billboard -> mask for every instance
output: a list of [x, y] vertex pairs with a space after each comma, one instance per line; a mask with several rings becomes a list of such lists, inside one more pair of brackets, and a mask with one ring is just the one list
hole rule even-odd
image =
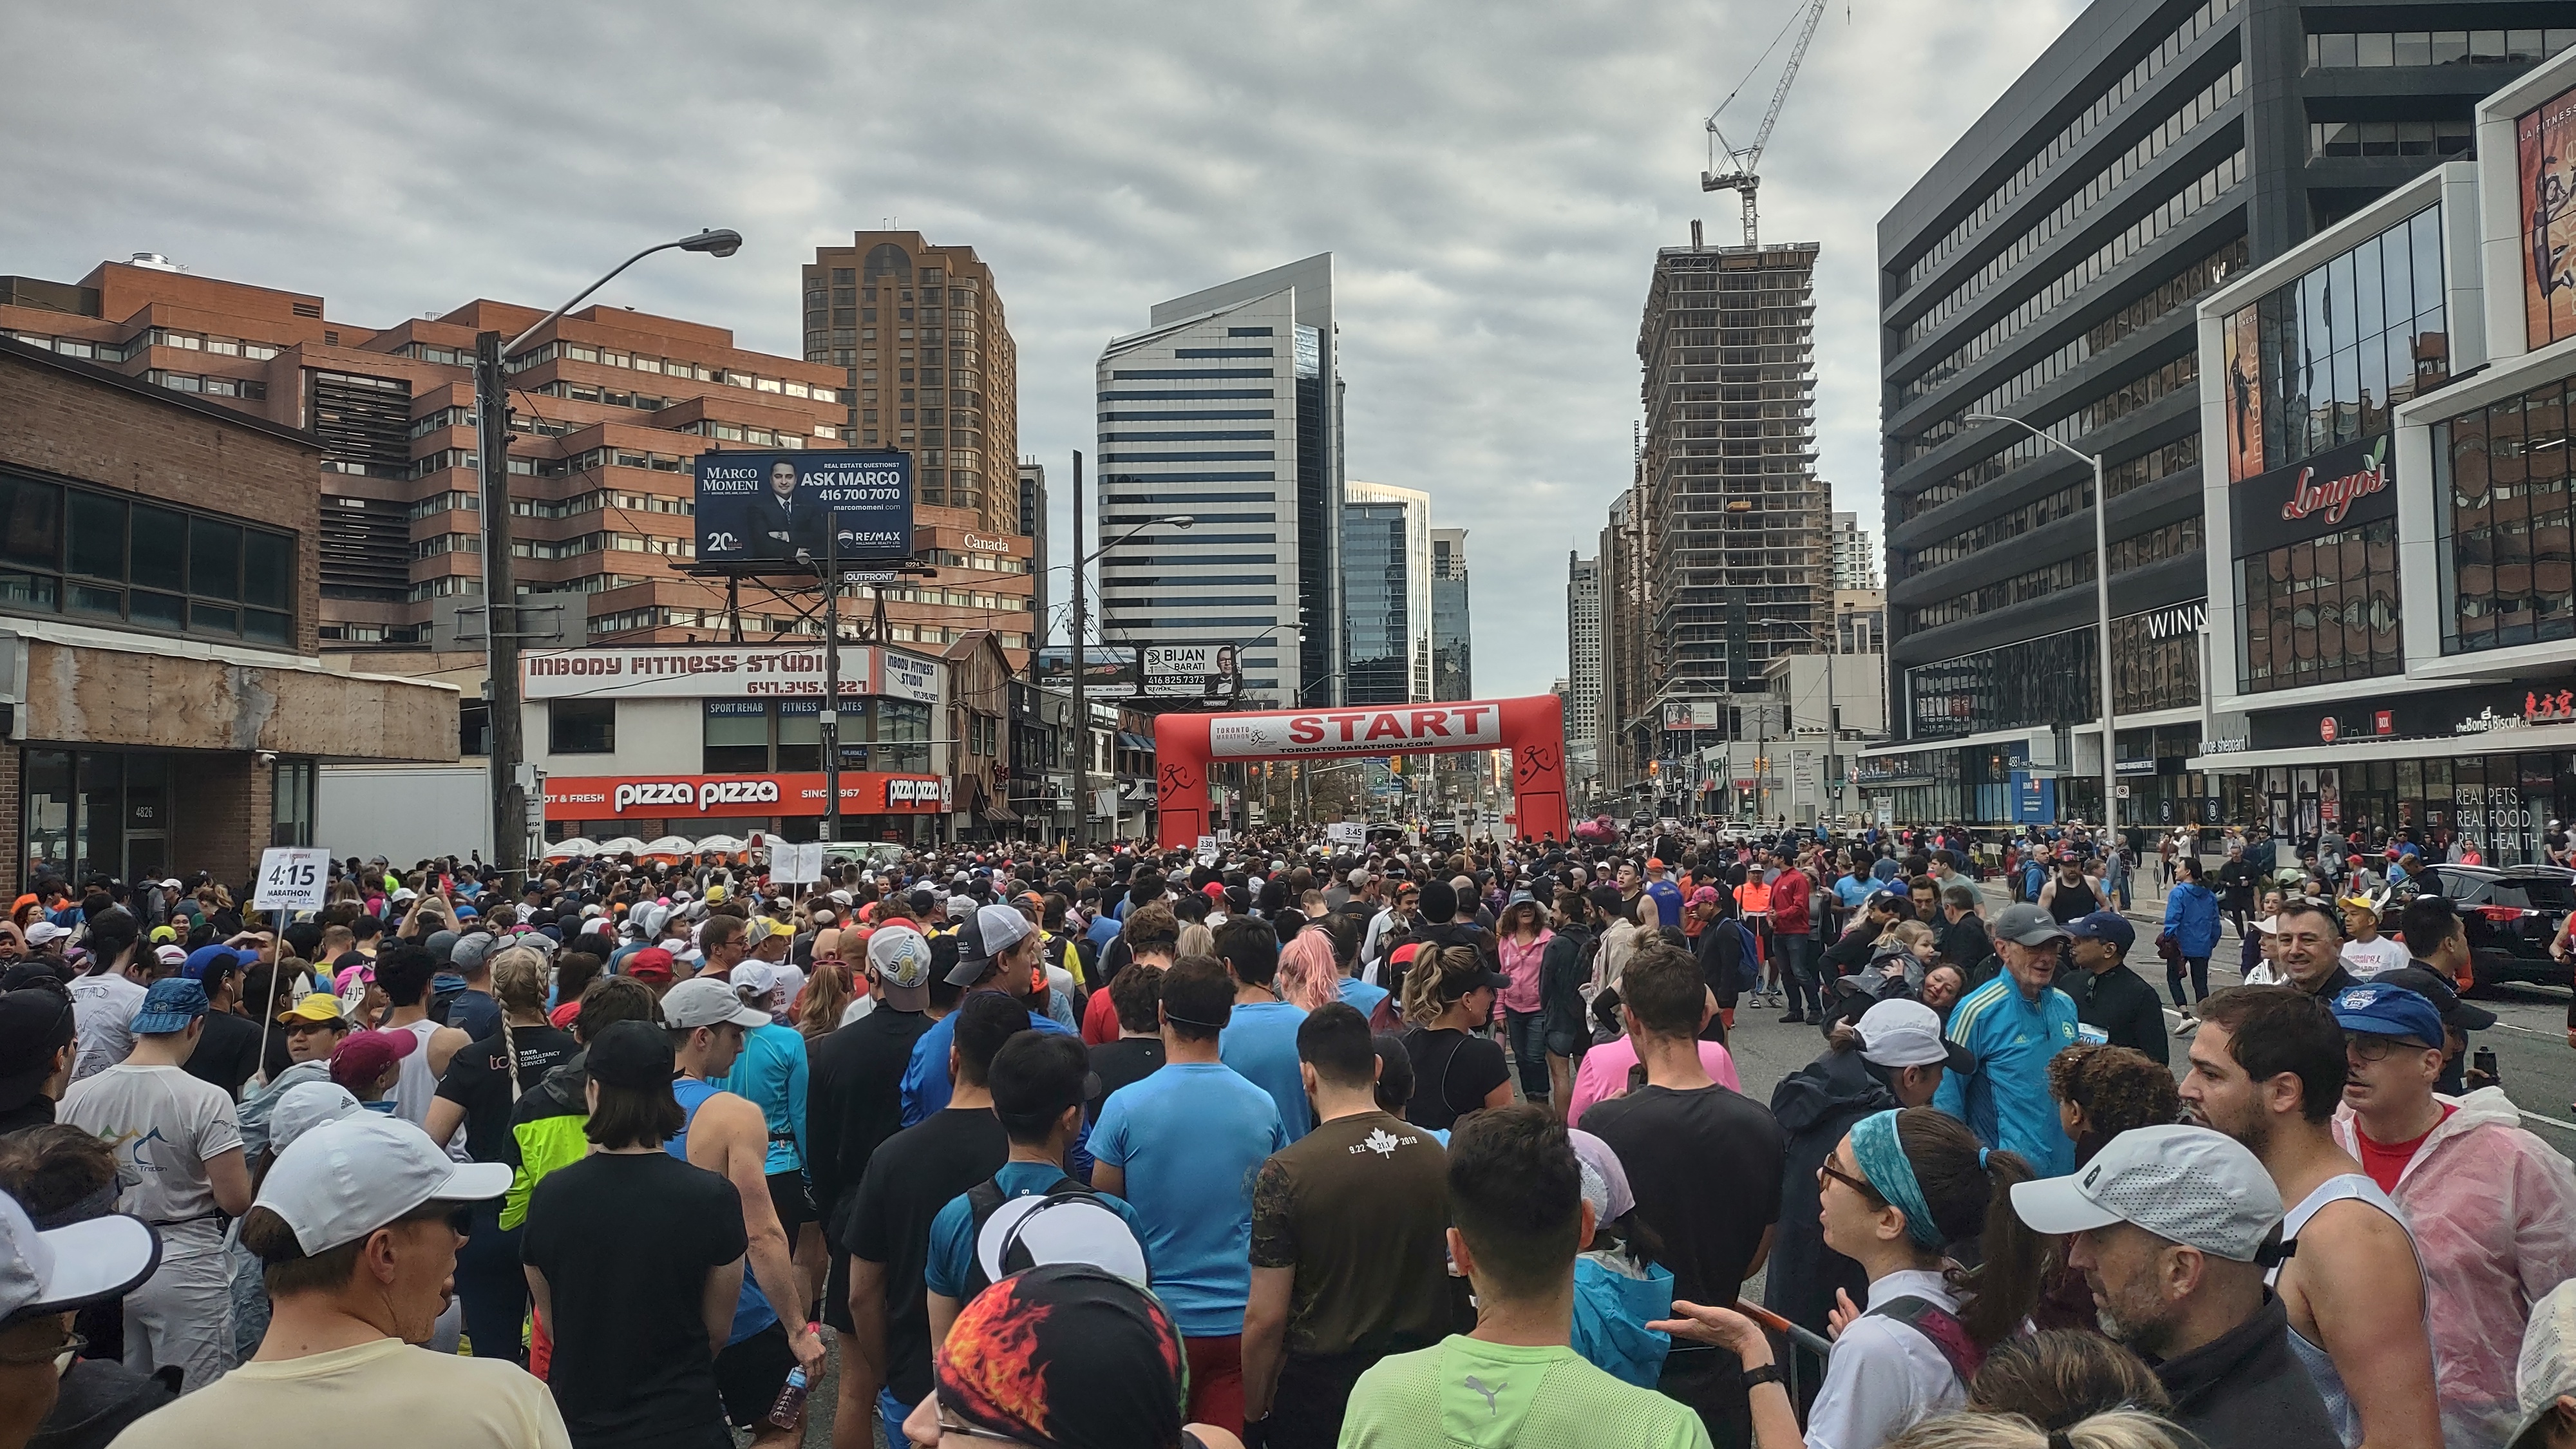
[[[546, 778], [543, 787], [543, 811], [548, 820], [590, 821], [638, 818], [679, 822], [685, 817], [812, 817], [825, 815], [825, 777], [820, 771], [711, 776], [683, 774]], [[838, 778], [844, 815], [933, 814], [945, 809], [947, 783], [938, 776], [843, 770]]]
[[1694, 700], [1667, 700], [1663, 707], [1663, 728], [1668, 731], [1682, 731], [1722, 729], [1726, 723], [1722, 702], [1712, 699]]
[[908, 558], [912, 554], [913, 478], [911, 457], [905, 453], [816, 450], [767, 452], [709, 450], [696, 456], [696, 557], [700, 562], [767, 565], [785, 569], [808, 568], [826, 558], [836, 532], [838, 558], [844, 561]]
[[1141, 695], [1147, 698], [1232, 703], [1242, 691], [1242, 673], [1236, 646], [1229, 644], [1149, 645], [1142, 650]]
[[[1139, 686], [1139, 663], [1136, 649], [1129, 646], [1087, 645], [1083, 650], [1085, 688], [1124, 698], [1135, 694]], [[1033, 661], [1035, 676], [1040, 685], [1070, 685], [1073, 679], [1069, 646], [1045, 646], [1036, 651]]]
[[2576, 334], [2576, 90], [2571, 88], [2523, 114], [2516, 121], [2517, 165], [2528, 346], [2535, 349]]
[[[826, 656], [819, 644], [792, 646], [657, 646], [530, 650], [521, 655], [522, 694], [528, 701], [567, 698], [654, 698], [818, 696], [823, 693]], [[843, 645], [840, 650], [838, 687], [845, 697], [877, 693], [877, 651], [865, 646]]]

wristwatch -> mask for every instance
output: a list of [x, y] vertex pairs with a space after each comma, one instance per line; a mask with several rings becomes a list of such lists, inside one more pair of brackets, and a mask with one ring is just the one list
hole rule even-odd
[[1745, 1370], [1741, 1377], [1742, 1385], [1747, 1391], [1766, 1383], [1782, 1383], [1785, 1389], [1785, 1378], [1778, 1364], [1774, 1362], [1765, 1364], [1757, 1368]]

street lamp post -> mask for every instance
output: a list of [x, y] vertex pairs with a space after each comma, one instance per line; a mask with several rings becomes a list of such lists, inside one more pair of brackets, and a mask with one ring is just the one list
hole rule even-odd
[[524, 747], [519, 673], [520, 631], [516, 610], [507, 460], [509, 437], [504, 366], [507, 357], [538, 332], [580, 304], [644, 256], [673, 248], [728, 258], [740, 249], [742, 238], [733, 230], [710, 230], [641, 250], [506, 343], [497, 331], [479, 332], [476, 343], [475, 386], [487, 649], [487, 703], [495, 862], [503, 876], [502, 889], [514, 900], [525, 881], [529, 833], [526, 793], [531, 781], [523, 777]]
[[1077, 746], [1072, 779], [1075, 811], [1073, 846], [1078, 850], [1087, 843], [1089, 812], [1088, 794], [1090, 729], [1083, 649], [1087, 620], [1084, 592], [1084, 568], [1113, 548], [1149, 528], [1166, 524], [1185, 530], [1195, 525], [1195, 518], [1188, 515], [1159, 516], [1144, 521], [1089, 553], [1081, 553], [1083, 500], [1082, 455], [1078, 449], [1073, 454], [1072, 478], [1076, 557], [1071, 568], [1072, 611], [1069, 656]]
[[2023, 420], [2001, 415], [1970, 412], [1965, 420], [2004, 422], [2020, 428], [2047, 444], [2091, 464], [2094, 476], [2093, 503], [2098, 621], [2098, 665], [2100, 677], [2102, 823], [2106, 833], [2116, 829], [2116, 723], [2112, 657], [2109, 585], [2110, 565], [2107, 540], [2107, 496], [2104, 459], [2099, 455], [2087, 453]]

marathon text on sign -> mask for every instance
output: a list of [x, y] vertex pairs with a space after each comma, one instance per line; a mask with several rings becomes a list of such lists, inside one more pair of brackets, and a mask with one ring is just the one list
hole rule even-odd
[[1489, 702], [1447, 706], [1283, 712], [1224, 717], [1211, 721], [1210, 754], [1222, 758], [1348, 753], [1359, 747], [1394, 753], [1501, 748], [1504, 742], [1499, 708]]

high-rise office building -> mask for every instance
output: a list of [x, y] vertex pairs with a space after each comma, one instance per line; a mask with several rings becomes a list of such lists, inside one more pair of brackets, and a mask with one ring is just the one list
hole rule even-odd
[[1433, 699], [1433, 547], [1429, 495], [1421, 490], [1349, 480], [1345, 484], [1339, 546], [1348, 684], [1346, 702], [1353, 704], [1399, 704]]
[[1758, 693], [1770, 659], [1811, 649], [1810, 632], [1824, 626], [1828, 596], [1829, 492], [1815, 472], [1812, 285], [1817, 243], [1665, 248], [1657, 256], [1638, 343], [1646, 417], [1638, 493], [1647, 675], [1655, 684], [1645, 700], [1719, 700], [1733, 693]]
[[1858, 526], [1858, 514], [1836, 511], [1832, 516], [1831, 553], [1834, 587], [1838, 590], [1873, 590], [1878, 588], [1878, 562], [1872, 547], [1872, 534]]
[[806, 360], [841, 368], [848, 392], [845, 422], [860, 447], [890, 447], [913, 455], [919, 505], [956, 510], [990, 532], [1017, 532], [1016, 352], [990, 268], [968, 247], [931, 245], [917, 232], [859, 232], [848, 246], [820, 247], [803, 271], [803, 331]]
[[1602, 700], [1596, 722], [1597, 758], [1605, 785], [1618, 790], [1647, 781], [1647, 764], [1657, 756], [1656, 721], [1650, 705], [1657, 692], [1649, 657], [1649, 625], [1641, 486], [1633, 486], [1613, 499], [1598, 545], [1601, 570], [1603, 681]]
[[1271, 705], [1341, 703], [1345, 684], [1339, 555], [1343, 494], [1342, 401], [1332, 309], [1332, 257], [1327, 253], [1154, 305], [1146, 331], [1112, 340], [1097, 362], [1099, 531], [1106, 541], [1154, 518], [1186, 513], [1196, 521], [1190, 532], [1153, 527], [1102, 557], [1100, 615], [1105, 638], [1113, 644], [1230, 643], [1238, 647], [1248, 700]]
[[1431, 650], [1432, 672], [1430, 698], [1438, 702], [1473, 698], [1472, 649], [1469, 614], [1469, 582], [1464, 529], [1432, 529], [1430, 538]]
[[[1886, 773], [1905, 782], [1890, 802], [1900, 817], [2008, 821], [2035, 802], [2059, 815], [2101, 820], [2093, 454], [2103, 465], [2121, 759], [2189, 757], [2199, 728], [2198, 619], [2207, 606], [2194, 302], [2440, 161], [2473, 151], [2473, 104], [2576, 36], [2576, 31], [2509, 28], [2576, 19], [2576, 8], [2489, 0], [2322, 10], [2282, 0], [2174, 0], [2088, 7], [1879, 224], [1889, 704], [1900, 746]], [[2354, 397], [2375, 385], [2335, 357], [2314, 362]], [[2045, 433], [1977, 418], [2001, 413]]]
[[1571, 776], [1578, 781], [1598, 780], [1598, 723], [1602, 706], [1603, 678], [1603, 611], [1601, 559], [1581, 557], [1569, 550], [1566, 597], [1568, 628], [1568, 665], [1565, 726]]

